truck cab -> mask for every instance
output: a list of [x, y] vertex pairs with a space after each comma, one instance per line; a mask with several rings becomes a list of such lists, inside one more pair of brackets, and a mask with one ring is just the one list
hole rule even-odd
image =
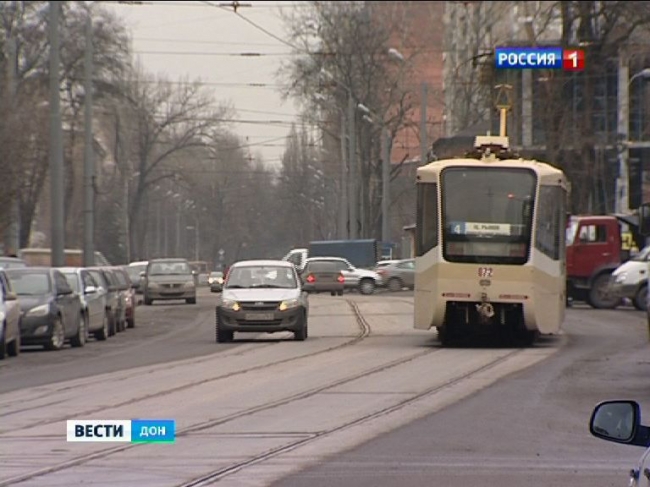
[[621, 302], [621, 298], [611, 291], [611, 276], [614, 270], [630, 258], [631, 252], [638, 251], [640, 237], [638, 233], [638, 218], [630, 215], [573, 215], [567, 220], [566, 251], [567, 297], [572, 300], [587, 302], [590, 306], [600, 309], [615, 309]]

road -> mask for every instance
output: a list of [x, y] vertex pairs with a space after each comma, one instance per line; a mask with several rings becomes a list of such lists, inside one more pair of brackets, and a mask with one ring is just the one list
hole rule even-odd
[[[213, 343], [213, 299], [202, 295], [197, 306], [165, 305], [139, 308], [139, 326], [105, 343], [92, 343], [80, 350], [26, 353], [14, 361], [5, 361], [0, 372], [0, 484], [47, 487], [57, 485], [169, 487], [209, 485], [218, 480], [222, 486], [303, 485], [461, 485], [490, 481], [507, 486], [526, 482], [541, 485], [594, 485], [621, 485], [640, 450], [591, 439], [585, 427], [592, 407], [599, 400], [612, 397], [647, 399], [646, 333], [640, 312], [569, 309], [564, 336], [546, 338], [532, 349], [497, 348], [440, 349], [434, 333], [412, 330], [412, 297], [401, 293], [372, 296], [313, 297], [309, 340], [295, 343], [289, 334], [259, 337], [232, 344]], [[65, 419], [128, 419], [138, 417], [175, 418], [179, 435], [174, 446], [65, 442]]]

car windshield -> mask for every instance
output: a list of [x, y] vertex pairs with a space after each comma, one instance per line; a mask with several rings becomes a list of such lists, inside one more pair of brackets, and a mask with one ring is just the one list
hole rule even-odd
[[249, 288], [276, 288], [291, 289], [297, 287], [297, 282], [292, 268], [281, 266], [244, 266], [231, 268], [225, 287], [226, 289]]
[[1, 259], [0, 260], [0, 268], [9, 269], [19, 268], [23, 268], [27, 267], [25, 263], [23, 261], [19, 260], [15, 260], [7, 259], [9, 260]]
[[156, 263], [152, 263], [149, 269], [149, 275], [153, 276], [158, 275], [187, 275], [191, 274], [191, 269], [187, 262], [158, 262]]
[[79, 282], [75, 273], [64, 273], [64, 275], [67, 281], [73, 290], [78, 293], [80, 292], [79, 286]]
[[633, 257], [630, 260], [634, 261], [643, 262], [647, 261], [650, 256], [650, 246], [644, 248], [638, 253]]
[[126, 266], [125, 269], [129, 276], [132, 280], [139, 280], [140, 274], [142, 272], [146, 270], [146, 265], [140, 265], [136, 266]]
[[219, 278], [219, 277], [223, 277], [223, 273], [221, 272], [212, 272], [210, 275], [210, 277]]
[[9, 275], [13, 288], [17, 295], [22, 296], [32, 296], [49, 294], [51, 291], [49, 276], [45, 273], [40, 273], [33, 272], [29, 273], [12, 273]]

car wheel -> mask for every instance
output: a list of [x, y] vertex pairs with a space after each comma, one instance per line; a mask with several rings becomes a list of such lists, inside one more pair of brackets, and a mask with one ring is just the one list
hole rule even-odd
[[135, 328], [135, 308], [132, 313], [133, 313], [132, 317], [127, 320], [127, 324], [128, 328]]
[[221, 321], [218, 310], [216, 313], [216, 322], [215, 326], [216, 342], [219, 343], [223, 343], [232, 342], [234, 337], [234, 332], [232, 331], [223, 330], [221, 327]]
[[104, 341], [108, 338], [109, 334], [109, 324], [108, 326], [109, 321], [108, 317], [106, 313], [104, 313], [103, 319], [102, 326], [100, 330], [94, 333], [94, 336], [96, 340], [100, 341]]
[[367, 279], [362, 279], [360, 283], [359, 284], [359, 290], [361, 294], [365, 295], [369, 295], [374, 293], [375, 289], [375, 284], [374, 280], [366, 278]]
[[396, 292], [401, 291], [404, 286], [403, 285], [402, 281], [398, 278], [391, 278], [388, 282], [388, 290], [392, 292]]
[[20, 354], [21, 342], [20, 330], [18, 334], [16, 337], [7, 347], [7, 351], [9, 356], [16, 357]]
[[636, 309], [641, 311], [645, 311], [647, 307], [647, 297], [648, 289], [646, 285], [640, 287], [635, 296], [633, 300], [633, 304]]
[[611, 293], [609, 287], [609, 283], [611, 278], [611, 274], [602, 274], [593, 281], [592, 286], [589, 292], [588, 300], [588, 304], [595, 309], [614, 309], [621, 304], [621, 299]]
[[186, 298], [186, 303], [189, 304], [196, 304], [196, 298], [188, 298], [187, 300]]
[[305, 314], [304, 312], [302, 321], [302, 325], [300, 329], [294, 332], [294, 340], [299, 341], [303, 341], [307, 339], [308, 337], [308, 320], [306, 312]]
[[109, 310], [106, 311], [108, 321], [109, 331], [109, 336], [113, 336], [117, 334], [116, 325], [116, 319], [114, 313], [113, 313]]
[[62, 349], [65, 342], [65, 333], [62, 320], [60, 316], [57, 316], [53, 324], [52, 334], [49, 342], [43, 347], [47, 350], [52, 351], [57, 351]]
[[0, 360], [4, 360], [6, 358], [7, 354], [6, 331], [7, 329], [7, 325], [5, 322], [4, 327], [4, 331], [2, 336], [2, 340], [0, 342]]
[[145, 296], [144, 299], [144, 304], [147, 306], [149, 306], [153, 304], [153, 300]]
[[77, 333], [70, 341], [71, 346], [77, 348], [82, 347], [86, 344], [88, 325], [88, 320], [86, 314], [82, 313], [79, 319], [78, 329]]

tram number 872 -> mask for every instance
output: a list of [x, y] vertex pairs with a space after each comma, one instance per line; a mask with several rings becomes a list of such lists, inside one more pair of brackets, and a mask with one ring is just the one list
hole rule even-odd
[[492, 278], [493, 276], [493, 269], [490, 267], [479, 267], [478, 272], [478, 276], [481, 278]]

